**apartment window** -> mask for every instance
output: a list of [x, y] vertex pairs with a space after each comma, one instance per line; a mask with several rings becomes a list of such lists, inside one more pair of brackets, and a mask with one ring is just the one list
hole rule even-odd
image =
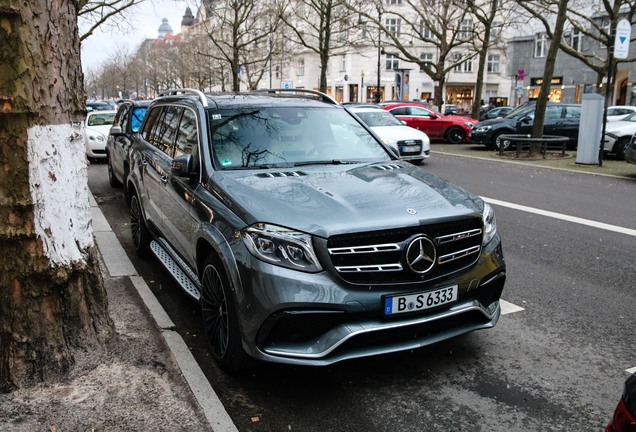
[[388, 31], [397, 37], [401, 36], [400, 35], [401, 19], [397, 18], [388, 18], [390, 19], [386, 19], [385, 24]]
[[473, 30], [473, 21], [469, 19], [465, 20], [463, 20], [460, 25], [460, 29], [459, 36], [462, 39], [467, 39], [471, 37]]
[[[453, 57], [453, 61], [455, 62], [459, 62], [460, 61], [462, 57], [460, 53], [454, 53]], [[453, 70], [455, 71], [453, 72], [460, 72], [462, 71], [462, 67], [461, 63], [457, 63]]]
[[305, 68], [305, 64], [304, 59], [299, 59], [297, 65], [297, 76], [304, 76]]
[[275, 78], [280, 78], [280, 66], [276, 65], [274, 68], [275, 72]]
[[345, 72], [347, 70], [347, 66], [346, 57], [347, 56], [343, 55], [340, 60], [340, 70], [341, 72]]
[[581, 45], [582, 41], [582, 34], [580, 30], [578, 29], [572, 29], [569, 40], [570, 45], [573, 49], [577, 51], [581, 51], [582, 47]]
[[490, 73], [499, 73], [500, 60], [500, 56], [498, 55], [488, 55], [487, 62], [487, 72]]
[[493, 22], [490, 32], [490, 41], [493, 42], [499, 39], [502, 29], [502, 23], [500, 22]]
[[386, 0], [386, 4], [389, 5], [400, 5], [402, 4], [402, 0]]
[[434, 34], [432, 33], [431, 28], [422, 21], [420, 23], [420, 33], [424, 39], [432, 39], [434, 38]]
[[[433, 63], [433, 53], [421, 53], [420, 55], [420, 59], [423, 64], [424, 62], [427, 66], [431, 66]], [[420, 71], [424, 71], [423, 70], [420, 66]]]
[[391, 70], [398, 69], [399, 67], [399, 60], [395, 55], [391, 54], [387, 54], [386, 57], [386, 68], [387, 70]]
[[534, 57], [541, 58], [539, 57], [544, 57], [546, 56], [547, 48], [547, 34], [545, 33], [540, 33], [535, 35], [535, 44]]

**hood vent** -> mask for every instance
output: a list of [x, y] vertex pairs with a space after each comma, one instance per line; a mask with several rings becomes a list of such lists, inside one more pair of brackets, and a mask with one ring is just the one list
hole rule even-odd
[[385, 171], [390, 170], [398, 170], [403, 168], [399, 165], [395, 164], [384, 164], [382, 165], [374, 165], [374, 168]]
[[307, 174], [301, 171], [289, 171], [285, 172], [270, 172], [258, 173], [254, 175], [261, 178], [269, 178], [292, 177], [297, 177], [306, 176]]

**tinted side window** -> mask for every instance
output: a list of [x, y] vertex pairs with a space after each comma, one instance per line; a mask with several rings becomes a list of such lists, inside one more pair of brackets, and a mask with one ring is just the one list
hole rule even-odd
[[[162, 106], [157, 114], [158, 118], [154, 121], [154, 125], [149, 134], [148, 141], [160, 150], [169, 155], [171, 155], [171, 148], [175, 139], [178, 127], [180, 115], [182, 110], [180, 107], [170, 106]], [[149, 114], [151, 115], [155, 114], [154, 111]]]
[[135, 133], [139, 131], [145, 113], [147, 108], [145, 107], [138, 107], [133, 109], [130, 118], [131, 116], [130, 122], [131, 120], [131, 131]]
[[562, 113], [563, 109], [561, 106], [557, 106], [551, 105], [553, 106], [547, 106], [545, 114], [545, 119], [548, 120], [560, 119], [562, 117]]
[[148, 115], [142, 133], [143, 138], [147, 141], [151, 142], [153, 128], [156, 124], [158, 116], [161, 112], [161, 107], [154, 107]]
[[430, 112], [427, 110], [422, 108], [416, 107], [410, 107], [410, 114], [413, 115], [421, 116], [430, 117]]
[[579, 107], [569, 106], [571, 107], [566, 107], [565, 118], [570, 118], [570, 119], [574, 118], [578, 119], [581, 115], [581, 108]]
[[126, 130], [126, 126], [128, 121], [129, 115], [129, 105], [125, 105], [121, 108], [120, 108], [118, 112], [114, 121], [113, 125], [119, 125], [124, 133]]
[[198, 147], [198, 133], [196, 117], [195, 113], [189, 109], [185, 109], [179, 125], [174, 155], [176, 157], [185, 154], [195, 154]]
[[390, 112], [395, 115], [408, 115], [408, 107], [399, 107], [391, 110]]

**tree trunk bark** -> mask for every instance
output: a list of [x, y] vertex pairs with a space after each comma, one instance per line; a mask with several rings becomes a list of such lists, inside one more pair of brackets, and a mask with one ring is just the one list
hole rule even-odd
[[0, 391], [6, 392], [41, 381], [60, 377], [73, 365], [74, 355], [81, 351], [99, 349], [113, 333], [112, 323], [108, 315], [106, 295], [94, 253], [82, 122], [84, 115], [84, 99], [77, 25], [77, 4], [71, 0], [34, 0], [27, 2], [3, 0], [0, 9], [0, 200]]

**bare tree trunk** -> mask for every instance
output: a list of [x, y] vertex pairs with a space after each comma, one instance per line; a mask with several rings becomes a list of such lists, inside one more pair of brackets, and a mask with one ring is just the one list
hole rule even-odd
[[79, 37], [77, 27], [77, 3], [70, 0], [59, 0], [52, 4], [46, 0], [33, 0], [28, 2], [4, 2], [0, 10], [0, 51], [3, 57], [0, 67], [0, 208], [0, 391], [5, 392], [40, 381], [57, 377], [69, 370], [78, 350], [98, 349], [112, 333], [112, 324], [107, 313], [107, 299], [94, 253], [84, 146], [81, 124], [83, 117], [84, 97], [79, 52]]

